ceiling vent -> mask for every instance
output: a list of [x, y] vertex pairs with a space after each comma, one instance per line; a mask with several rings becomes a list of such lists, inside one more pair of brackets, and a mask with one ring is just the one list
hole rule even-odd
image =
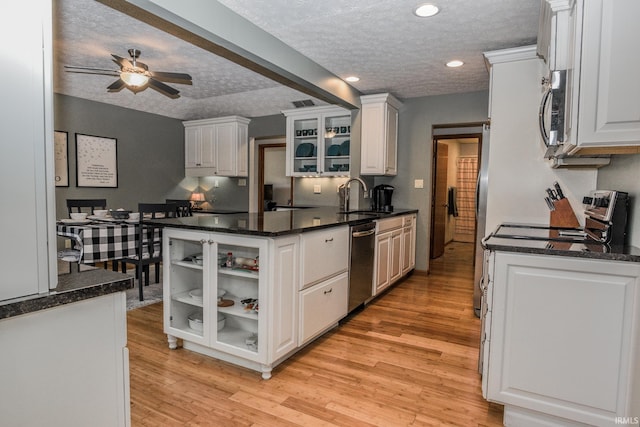
[[313, 106], [315, 105], [313, 101], [309, 99], [305, 100], [294, 101], [292, 102], [295, 107], [297, 108]]

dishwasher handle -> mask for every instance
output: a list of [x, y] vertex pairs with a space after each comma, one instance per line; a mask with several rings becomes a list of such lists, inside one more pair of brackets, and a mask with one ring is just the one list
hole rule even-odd
[[369, 236], [375, 233], [375, 229], [370, 229], [372, 230], [362, 231], [357, 231], [352, 233], [352, 237], [356, 238]]

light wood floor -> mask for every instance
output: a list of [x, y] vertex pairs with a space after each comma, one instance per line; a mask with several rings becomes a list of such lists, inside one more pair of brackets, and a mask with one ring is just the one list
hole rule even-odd
[[128, 315], [128, 346], [130, 350], [131, 412], [133, 426], [462, 426], [502, 426], [502, 407], [489, 404], [482, 398], [477, 363], [480, 322], [472, 312], [472, 244], [453, 244], [446, 247], [444, 256], [434, 262], [429, 276], [414, 274], [334, 329], [274, 369], [273, 377], [265, 382], [258, 373], [181, 349], [169, 350], [162, 329], [162, 304], [157, 304], [130, 311]]

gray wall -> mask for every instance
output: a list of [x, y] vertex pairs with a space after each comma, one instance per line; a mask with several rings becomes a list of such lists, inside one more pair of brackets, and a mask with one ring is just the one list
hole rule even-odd
[[[197, 179], [185, 178], [184, 167], [184, 129], [181, 121], [161, 116], [62, 95], [54, 95], [54, 124], [55, 130], [68, 132], [69, 187], [56, 187], [56, 217], [61, 218], [67, 217], [66, 198], [106, 198], [109, 208], [123, 208], [136, 211], [138, 202], [162, 202], [167, 198], [188, 198], [191, 192], [198, 184]], [[76, 186], [75, 133], [79, 133], [117, 139], [118, 188], [81, 188]]]
[[[488, 91], [406, 99], [400, 110], [398, 140], [398, 174], [394, 177], [375, 177], [375, 185], [383, 183], [393, 185], [395, 189], [393, 196], [393, 205], [397, 208], [408, 208], [419, 209], [417, 225], [416, 250], [416, 270], [428, 270], [431, 189], [432, 181], [432, 125], [457, 124], [486, 121], [488, 117]], [[424, 188], [419, 189], [414, 188], [414, 179], [424, 179]]]

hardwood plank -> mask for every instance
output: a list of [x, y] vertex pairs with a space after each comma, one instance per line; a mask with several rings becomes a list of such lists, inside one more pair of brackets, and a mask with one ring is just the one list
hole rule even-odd
[[162, 303], [128, 311], [128, 344], [130, 356], [132, 426], [379, 426], [478, 426], [489, 427], [502, 425], [502, 407], [485, 401], [480, 392], [481, 377], [476, 371], [481, 321], [474, 316], [472, 304], [473, 244], [455, 244], [447, 245], [443, 257], [433, 261], [429, 275], [414, 274], [394, 286], [361, 311], [343, 320], [339, 327], [326, 334], [274, 369], [272, 378], [265, 382], [258, 373], [182, 349], [170, 350], [162, 330]]

